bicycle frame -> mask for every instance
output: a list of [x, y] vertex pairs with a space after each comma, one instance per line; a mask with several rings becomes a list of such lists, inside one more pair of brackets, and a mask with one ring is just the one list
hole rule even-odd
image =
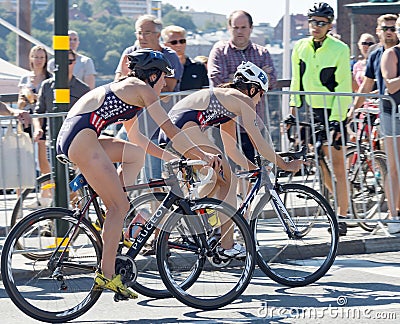
[[[176, 204], [181, 208], [186, 215], [192, 215], [197, 217], [192, 217], [190, 226], [200, 237], [202, 245], [207, 248], [209, 245], [203, 232], [200, 218], [191, 210], [188, 199], [184, 199], [182, 190], [179, 185], [178, 179], [174, 173], [172, 165], [166, 164], [170, 176], [166, 179], [162, 179], [152, 180], [145, 184], [140, 184], [129, 186], [124, 188], [125, 191], [134, 190], [138, 190], [146, 188], [154, 188], [166, 186], [170, 186], [170, 191], [152, 216], [147, 220], [127, 251], [126, 255], [135, 259], [150, 237], [173, 205]], [[89, 184], [85, 183], [81, 183], [81, 185], [87, 185], [87, 189], [89, 193], [89, 198], [81, 209], [77, 208], [74, 214], [78, 221], [75, 226], [71, 227], [64, 236], [57, 248], [53, 253], [51, 258], [61, 253], [55, 268], [61, 267], [61, 264], [81, 268], [95, 270], [89, 266], [71, 264], [63, 261], [64, 255], [68, 250], [69, 242], [68, 236], [73, 228], [72, 238], [76, 235], [79, 230], [79, 225], [92, 204], [93, 204], [98, 219], [102, 227], [104, 221], [101, 209], [98, 200], [98, 194], [93, 190]], [[192, 248], [197, 251], [198, 246]], [[185, 249], [189, 249], [186, 245]], [[131, 209], [128, 214], [132, 211]]]
[[[266, 167], [262, 166], [260, 159], [257, 164], [261, 165], [257, 170], [246, 171], [236, 174], [240, 178], [249, 178], [256, 177], [256, 181], [248, 194], [239, 208], [238, 212], [243, 218], [245, 213], [262, 187], [270, 194], [270, 200], [272, 200], [272, 206], [287, 234], [291, 238], [296, 238], [297, 228], [296, 224], [292, 220], [284, 204], [278, 194], [276, 189], [279, 189], [279, 185], [272, 171], [267, 171]], [[285, 156], [295, 156], [302, 152], [286, 153]]]

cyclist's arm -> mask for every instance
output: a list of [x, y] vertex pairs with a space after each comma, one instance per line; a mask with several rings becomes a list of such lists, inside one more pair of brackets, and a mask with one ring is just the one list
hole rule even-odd
[[158, 158], [168, 161], [174, 159], [178, 158], [178, 157], [165, 150], [162, 149], [156, 145], [147, 137], [142, 134], [138, 126], [139, 124], [136, 116], [135, 118], [132, 119], [123, 123], [128, 135], [129, 141], [138, 145], [147, 153]]

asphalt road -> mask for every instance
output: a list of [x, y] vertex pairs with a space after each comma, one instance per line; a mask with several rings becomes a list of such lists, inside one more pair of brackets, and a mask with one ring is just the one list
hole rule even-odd
[[[155, 300], [140, 296], [137, 301], [132, 301], [115, 303], [112, 299], [112, 293], [103, 293], [97, 304], [84, 315], [71, 323], [94, 323], [98, 324], [111, 323], [325, 323], [399, 323], [400, 317], [400, 252], [377, 253], [342, 256], [338, 256], [333, 266], [325, 277], [315, 284], [300, 288], [289, 288], [278, 285], [264, 276], [260, 271], [256, 270], [253, 280], [240, 300], [221, 309], [214, 311], [201, 311], [184, 306], [174, 299]], [[1, 323], [38, 323], [20, 312], [7, 296], [2, 285], [0, 285], [0, 305]]]

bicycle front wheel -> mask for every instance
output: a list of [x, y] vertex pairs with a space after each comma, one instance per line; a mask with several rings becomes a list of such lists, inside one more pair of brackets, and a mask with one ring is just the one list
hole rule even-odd
[[269, 193], [261, 197], [252, 214], [250, 223], [251, 229], [254, 233], [258, 250], [258, 264], [262, 271], [273, 280], [283, 285], [292, 287], [308, 285], [320, 279], [329, 269], [335, 260], [338, 244], [338, 226], [334, 212], [326, 200], [316, 191], [306, 186], [299, 184], [285, 184], [279, 186], [276, 190], [288, 213], [288, 218], [284, 218], [283, 221], [288, 224], [288, 230], [283, 226], [281, 217], [277, 216], [283, 212], [276, 209]]
[[[7, 293], [15, 305], [28, 316], [40, 321], [55, 323], [70, 321], [83, 314], [94, 305], [101, 294], [101, 290], [94, 288], [94, 273], [100, 263], [102, 250], [101, 238], [98, 233], [86, 219], [82, 220], [75, 232], [78, 221], [73, 215], [72, 211], [61, 208], [48, 208], [35, 212], [21, 220], [10, 232], [4, 244], [1, 259], [1, 271], [3, 283]], [[38, 256], [42, 255], [47, 257], [30, 260], [25, 257], [25, 253], [33, 253]]]
[[[230, 303], [240, 296], [250, 282], [254, 268], [255, 260], [255, 250], [254, 241], [246, 221], [238, 214], [234, 208], [218, 200], [206, 198], [191, 202], [191, 208], [195, 215], [187, 215], [180, 209], [174, 212], [166, 221], [160, 233], [157, 245], [157, 260], [161, 277], [169, 291], [180, 301], [188, 306], [205, 310], [213, 310], [224, 306]], [[233, 239], [244, 247], [242, 256], [235, 258], [228, 258], [222, 257], [219, 248], [223, 241]]]
[[362, 152], [362, 158], [356, 150], [347, 153], [348, 160], [353, 161], [354, 167], [350, 174], [350, 190], [352, 210], [356, 219], [361, 221], [357, 224], [366, 231], [372, 231], [376, 228], [378, 220], [387, 218], [387, 212], [388, 208], [384, 188], [384, 181], [387, 175], [387, 171], [386, 156], [384, 152], [380, 151], [376, 151], [371, 154], [367, 152]]

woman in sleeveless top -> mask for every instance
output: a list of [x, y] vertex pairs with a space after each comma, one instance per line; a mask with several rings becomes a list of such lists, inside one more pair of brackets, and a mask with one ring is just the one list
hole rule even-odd
[[[132, 72], [126, 77], [105, 87], [101, 86], [92, 90], [79, 99], [69, 112], [60, 130], [57, 141], [57, 153], [66, 155], [80, 170], [88, 182], [100, 196], [107, 209], [102, 235], [103, 241], [103, 251], [101, 265], [101, 270], [96, 272], [95, 282], [98, 286], [122, 293], [130, 299], [138, 296], [122, 284], [120, 275], [115, 276], [115, 258], [125, 216], [129, 209], [129, 202], [121, 184], [130, 185], [134, 183], [140, 170], [143, 166], [146, 153], [169, 160], [176, 157], [172, 154], [165, 152], [152, 143], [149, 139], [140, 133], [137, 121], [137, 112], [142, 109], [147, 109], [154, 120], [171, 138], [179, 138], [180, 142], [192, 156], [205, 161], [211, 166], [220, 169], [220, 159], [215, 155], [204, 152], [193, 144], [177, 127], [172, 124], [164, 110], [160, 105], [158, 97], [165, 82], [165, 75], [171, 75], [173, 71], [162, 53], [147, 49], [143, 49], [129, 54], [129, 67]], [[128, 132], [128, 137], [132, 143], [110, 137], [100, 137], [101, 130], [112, 123], [122, 120]], [[113, 164], [115, 162], [123, 162], [117, 171]]]
[[[390, 95], [396, 103], [395, 105], [397, 109], [393, 110], [392, 104], [388, 100], [383, 100], [383, 111], [380, 115], [381, 123], [381, 130], [385, 137], [385, 147], [387, 155], [388, 165], [388, 172], [389, 176], [385, 179], [385, 191], [388, 202], [391, 219], [398, 220], [400, 215], [400, 186], [399, 171], [397, 164], [400, 159], [400, 120], [398, 115], [400, 102], [400, 44], [386, 50], [383, 54], [381, 60], [381, 71], [386, 87], [386, 94]], [[392, 234], [400, 232], [400, 223], [388, 223], [388, 231]], [[400, 36], [400, 18], [396, 20], [397, 35]]]
[[[260, 100], [264, 92], [268, 90], [268, 78], [265, 72], [250, 62], [243, 62], [237, 69], [232, 82], [217, 88], [200, 90], [184, 98], [175, 105], [168, 114], [174, 124], [181, 128], [190, 139], [202, 149], [211, 153], [223, 155], [222, 164], [223, 174], [215, 174], [215, 183], [205, 189], [202, 194], [213, 195], [236, 207], [236, 196], [237, 180], [231, 171], [229, 163], [221, 151], [206, 135], [203, 131], [209, 126], [219, 126], [225, 153], [233, 162], [247, 170], [256, 168], [255, 164], [248, 160], [238, 147], [236, 138], [236, 116], [240, 116], [242, 120], [242, 125], [250, 137], [258, 151], [261, 155], [282, 169], [295, 172], [301, 169], [302, 161], [285, 162], [281, 157], [276, 154], [272, 146], [268, 144], [262, 135], [258, 126], [264, 126], [257, 123], [257, 117], [255, 107]], [[244, 249], [236, 245], [235, 251], [228, 248], [234, 244], [232, 235], [225, 235], [229, 239], [221, 243], [222, 252], [230, 256], [242, 253]], [[182, 154], [185, 154], [184, 148], [180, 147], [179, 142], [172, 140], [172, 148]], [[228, 231], [229, 223], [221, 226], [222, 233]], [[168, 142], [166, 136], [161, 132], [160, 137], [161, 142]]]

